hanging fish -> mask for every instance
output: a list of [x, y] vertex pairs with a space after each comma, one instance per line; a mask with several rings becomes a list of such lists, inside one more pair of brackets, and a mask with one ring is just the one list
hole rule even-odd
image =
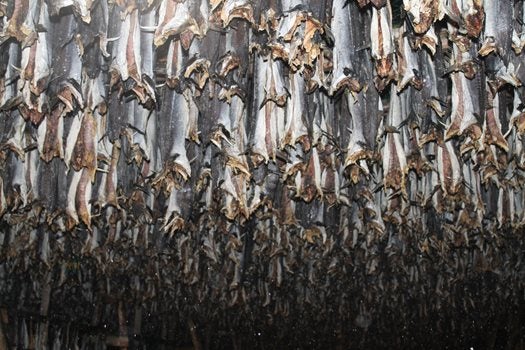
[[375, 61], [375, 66], [377, 74], [380, 78], [388, 78], [393, 76], [394, 70], [394, 63], [395, 51], [392, 28], [392, 16], [390, 4], [386, 4], [388, 5], [379, 9], [373, 8], [372, 11], [372, 18], [370, 30], [371, 30], [370, 35], [372, 45], [371, 48], [371, 53], [372, 57]]
[[[93, 113], [89, 111], [83, 114], [80, 123], [76, 140], [70, 139], [68, 135], [68, 149], [72, 151], [66, 151], [70, 158], [67, 158], [69, 165], [76, 171], [80, 171], [83, 167], [88, 170], [92, 180], [94, 180], [95, 173], [97, 165], [97, 122]], [[73, 147], [71, 150], [71, 142], [75, 142]], [[75, 122], [75, 128], [78, 126]]]
[[455, 195], [459, 193], [463, 186], [462, 170], [455, 149], [452, 139], [447, 141], [439, 142], [437, 150], [437, 167], [441, 189], [445, 195]]
[[427, 32], [431, 27], [437, 19], [438, 11], [438, 6], [439, 2], [431, 0], [403, 0], [404, 9], [407, 13], [415, 33], [418, 34], [423, 34]]
[[49, 16], [48, 16], [46, 3], [41, 3], [39, 14], [37, 14], [38, 25], [42, 27], [42, 28], [37, 34], [36, 40], [29, 46], [22, 48], [21, 68], [21, 78], [28, 81], [30, 85], [30, 91], [38, 96], [46, 89], [51, 73], [50, 67], [51, 55], [47, 30], [50, 26]]
[[183, 62], [184, 62], [180, 40], [171, 40], [169, 45], [167, 57], [166, 68], [166, 83], [171, 89], [175, 89], [179, 91], [183, 89], [180, 85], [183, 79], [184, 67]]
[[[280, 136], [281, 136], [279, 128], [280, 122], [285, 120], [285, 109], [278, 106], [273, 100], [267, 100], [268, 96], [268, 92], [261, 88], [257, 88], [254, 107], [257, 108], [256, 114], [255, 127], [251, 142], [252, 144], [251, 148], [254, 163], [258, 165], [263, 162], [267, 163], [269, 159], [274, 160], [277, 152], [277, 143]], [[271, 70], [280, 66], [272, 67], [269, 61], [258, 55], [256, 62], [256, 79], [258, 87], [264, 87], [269, 82], [268, 78], [268, 74], [272, 74]]]
[[204, 58], [200, 58], [194, 57], [193, 59], [189, 60], [183, 74], [184, 78], [189, 80], [193, 82], [198, 90], [202, 91], [206, 84], [210, 76], [209, 69], [211, 62]]
[[520, 4], [518, 1], [515, 5], [515, 11], [514, 9], [515, 17], [515, 23], [514, 28], [512, 34], [512, 47], [516, 55], [520, 55], [522, 51], [525, 47], [525, 3]]
[[84, 22], [89, 23], [91, 22], [91, 10], [96, 1], [94, 0], [52, 0], [54, 1], [49, 1], [50, 5], [50, 14], [53, 16], [59, 16], [61, 9], [72, 7], [77, 15], [79, 15]]
[[408, 36], [403, 35], [406, 26], [403, 30], [398, 30], [396, 34], [397, 40], [397, 59], [398, 79], [397, 90], [402, 91], [409, 83], [417, 89], [422, 89], [423, 79], [420, 75], [419, 71], [418, 56], [416, 52], [411, 49]]
[[180, 2], [172, 0], [162, 0], [159, 9], [159, 22], [155, 31], [154, 44], [158, 47], [163, 45], [169, 37], [179, 35], [182, 45], [187, 50], [190, 46], [193, 35], [202, 36], [202, 34], [196, 20], [191, 16], [190, 7], [191, 1]]
[[54, 40], [53, 43], [53, 57], [51, 71], [53, 71], [49, 88], [51, 95], [55, 95], [66, 106], [65, 113], [68, 113], [84, 107], [84, 101], [81, 87], [82, 79], [82, 62], [80, 52], [80, 48], [74, 39], [76, 35], [77, 25], [73, 14], [69, 14], [60, 17], [53, 33]]
[[164, 218], [163, 231], [169, 233], [169, 237], [172, 237], [174, 233], [179, 231], [183, 229], [185, 225], [185, 221], [182, 215], [182, 209], [179, 202], [183, 200], [182, 198], [181, 191], [173, 187], [169, 196], [168, 202], [168, 206]]
[[479, 51], [479, 55], [486, 56], [493, 52], [497, 53], [500, 56], [506, 61], [510, 52], [512, 44], [512, 15], [513, 7], [501, 1], [495, 1], [483, 0], [483, 6], [486, 14], [483, 38], [484, 38], [483, 43]]
[[118, 175], [118, 163], [120, 158], [121, 148], [120, 140], [116, 140], [112, 144], [106, 137], [104, 140], [105, 147], [110, 153], [109, 163], [102, 173], [98, 194], [97, 204], [102, 208], [108, 205], [112, 206], [118, 209], [120, 208], [117, 195]]
[[297, 74], [290, 74], [290, 87], [289, 89], [291, 102], [286, 105], [286, 119], [285, 132], [281, 139], [281, 148], [285, 148], [285, 146], [295, 147], [296, 143], [301, 143], [305, 151], [309, 151], [311, 143], [308, 130], [304, 122], [305, 114], [304, 85], [304, 80]]
[[165, 113], [172, 111], [173, 118], [170, 118], [169, 123], [166, 130], [167, 136], [166, 142], [171, 143], [164, 165], [164, 170], [154, 179], [154, 184], [159, 183], [165, 183], [167, 187], [167, 191], [171, 193], [171, 190], [174, 186], [179, 188], [183, 182], [187, 181], [191, 175], [191, 168], [189, 160], [187, 157], [186, 146], [186, 138], [188, 134], [190, 119], [190, 100], [192, 97], [188, 94], [181, 94], [166, 88], [161, 113]]
[[317, 147], [313, 147], [310, 152], [310, 156], [307, 164], [305, 168], [301, 173], [302, 177], [300, 186], [295, 196], [302, 198], [306, 203], [310, 203], [315, 198], [323, 196], [323, 191], [321, 181], [321, 166], [318, 152]]
[[501, 131], [500, 112], [499, 93], [490, 91], [487, 85], [487, 99], [488, 107], [485, 115], [483, 127], [483, 132], [482, 139], [485, 144], [490, 145], [495, 145], [499, 147], [506, 152], [510, 150], [507, 142]]
[[[227, 27], [234, 19], [243, 19], [251, 23], [255, 23], [255, 20], [253, 16], [253, 10], [251, 2], [248, 0], [222, 0], [222, 6], [219, 13], [217, 14], [222, 24], [223, 28]], [[212, 8], [217, 7], [217, 5], [212, 5]]]
[[248, 218], [249, 212], [247, 201], [246, 175], [242, 174], [234, 175], [232, 169], [229, 167], [225, 167], [220, 187], [223, 194], [223, 205], [220, 211], [230, 220], [235, 220], [239, 217]]
[[365, 120], [367, 112], [365, 96], [366, 92], [362, 91], [356, 96], [353, 94], [346, 94], [348, 108], [351, 116], [352, 124], [351, 133], [344, 164], [344, 168], [348, 170], [351, 179], [354, 184], [358, 182], [361, 174], [366, 176], [369, 175], [369, 171], [366, 160], [371, 158], [372, 152], [365, 137]]
[[352, 21], [350, 17], [349, 9], [345, 7], [347, 0], [334, 0], [332, 6], [332, 14], [331, 29], [334, 38], [333, 57], [333, 66], [332, 81], [330, 87], [330, 94], [333, 95], [343, 88], [347, 88], [351, 91], [357, 92], [361, 90], [362, 86], [358, 78], [358, 68], [354, 66], [355, 56], [355, 40], [353, 30]]
[[38, 21], [38, 10], [39, 0], [15, 0], [13, 3], [13, 12], [3, 27], [0, 36], [0, 44], [6, 41], [10, 38], [15, 38], [18, 42], [22, 44], [22, 47], [31, 46], [37, 38], [37, 35], [35, 25]]
[[387, 120], [388, 125], [385, 129], [386, 133], [386, 139], [382, 154], [383, 164], [383, 182], [385, 188], [390, 188], [395, 191], [400, 191], [406, 195], [406, 176], [408, 172], [407, 162], [400, 133], [397, 129], [401, 126], [403, 112], [401, 109], [401, 101], [400, 97], [396, 92], [394, 86], [391, 89], [391, 99], [390, 108]]
[[[454, 136], [461, 135], [468, 130], [469, 134], [473, 134], [473, 139], [478, 139], [480, 132], [473, 99], [476, 98], [475, 91], [471, 90], [471, 86], [464, 73], [461, 72], [451, 73], [452, 81], [452, 90], [451, 95], [452, 99], [451, 114], [451, 123], [448, 127], [445, 134], [445, 140], [448, 140]], [[455, 46], [454, 51], [457, 64], [464, 61], [464, 54], [463, 56]]]
[[63, 131], [64, 127], [63, 116], [64, 106], [59, 106], [51, 111], [39, 126], [38, 129], [38, 135], [37, 139], [39, 152], [42, 159], [46, 162], [50, 162], [53, 158], [58, 157], [62, 159], [64, 157], [63, 140]]
[[74, 170], [67, 196], [67, 205], [66, 212], [72, 221], [69, 224], [69, 229], [81, 222], [85, 224], [90, 230], [91, 224], [91, 194], [92, 188], [91, 175], [89, 169], [82, 169], [78, 171]]
[[[138, 84], [140, 84], [142, 75], [141, 68], [141, 40], [139, 26], [138, 10], [136, 9], [128, 13], [127, 13], [120, 27], [120, 34], [113, 51], [113, 60], [111, 68], [114, 72], [113, 74], [118, 74], [121, 80], [125, 81], [131, 78]], [[116, 78], [112, 77], [112, 81]]]

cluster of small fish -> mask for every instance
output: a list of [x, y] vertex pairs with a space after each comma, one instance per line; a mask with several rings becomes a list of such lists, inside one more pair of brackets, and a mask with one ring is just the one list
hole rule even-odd
[[[63, 319], [85, 320], [93, 328], [107, 321], [120, 336], [106, 343], [123, 347], [128, 334], [141, 334], [141, 315], [175, 310], [180, 319], [203, 324], [235, 308], [238, 317], [227, 321], [240, 327], [246, 319], [277, 329], [279, 318], [310, 322], [331, 317], [339, 321], [319, 326], [338, 330], [339, 339], [346, 339], [345, 321], [365, 331], [372, 327], [401, 331], [375, 315], [389, 309], [394, 320], [424, 317], [449, 305], [466, 310], [479, 307], [481, 301], [465, 291], [463, 282], [492, 272], [502, 278], [495, 284], [510, 301], [524, 288], [523, 227], [525, 220], [525, 96], [522, 84], [525, 80], [525, 0], [403, 0], [402, 25], [394, 27], [389, 0], [278, 1], [222, 0], [17, 0], [0, 3], [0, 107], [3, 122], [0, 126], [0, 296], [23, 309], [39, 304], [42, 322], [10, 322], [13, 310], [0, 317], [0, 341], [42, 348], [51, 341], [53, 349], [92, 346], [93, 338], [76, 339]], [[451, 318], [443, 326], [455, 331], [463, 328]], [[48, 330], [51, 310], [61, 315]], [[135, 315], [135, 323], [126, 325], [129, 314]]]

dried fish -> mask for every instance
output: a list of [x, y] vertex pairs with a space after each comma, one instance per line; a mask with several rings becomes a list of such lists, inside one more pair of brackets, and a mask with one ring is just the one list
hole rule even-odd
[[[470, 89], [470, 85], [464, 73], [460, 72], [452, 73], [452, 100], [451, 123], [448, 127], [445, 134], [445, 141], [457, 135], [461, 135], [468, 130], [472, 134], [474, 139], [478, 139], [479, 137], [480, 130], [477, 119], [475, 115], [476, 111], [475, 110], [473, 98], [475, 97], [474, 92]], [[462, 62], [462, 55], [455, 47], [455, 56], [458, 62]]]
[[390, 188], [395, 191], [401, 191], [402, 193], [406, 193], [406, 176], [408, 172], [407, 162], [400, 133], [397, 129], [401, 126], [403, 112], [401, 109], [401, 99], [392, 86], [391, 91], [391, 100], [389, 113], [387, 121], [388, 124], [386, 128], [385, 126], [386, 136], [385, 144], [383, 150], [383, 158], [384, 188]]
[[280, 143], [282, 149], [286, 146], [295, 147], [295, 143], [301, 143], [305, 151], [309, 151], [311, 142], [307, 128], [304, 122], [305, 113], [304, 108], [304, 80], [296, 74], [290, 74], [290, 89], [289, 87], [291, 103], [287, 105], [286, 112], [286, 121], [285, 132]]
[[166, 83], [170, 88], [179, 90], [179, 84], [182, 79], [183, 69], [183, 63], [182, 48], [179, 40], [171, 40], [168, 51], [166, 69]]
[[305, 168], [304, 172], [301, 172], [302, 178], [301, 185], [296, 196], [301, 198], [308, 203], [319, 196], [319, 197], [323, 197], [323, 192], [321, 182], [321, 175], [322, 177], [319, 155], [317, 151], [317, 147], [313, 147], [310, 152], [310, 158]]
[[0, 35], [0, 42], [6, 42], [10, 37], [14, 38], [24, 46], [31, 46], [36, 39], [36, 32], [34, 23], [38, 22], [37, 20], [38, 16], [37, 9], [39, 1], [37, 0], [17, 0], [12, 3], [13, 9], [11, 16], [7, 20]]
[[[51, 74], [50, 67], [50, 60], [51, 62], [49, 43], [47, 31], [39, 31], [35, 41], [29, 46], [22, 48], [21, 68], [21, 78], [29, 81], [31, 92], [38, 96], [46, 89], [49, 78]], [[50, 24], [47, 12], [47, 5], [43, 2], [40, 7], [40, 12], [38, 16], [38, 25], [49, 28]]]
[[[253, 160], [257, 165], [264, 161], [266, 163], [270, 159], [274, 160], [277, 152], [277, 144], [280, 134], [278, 128], [279, 120], [285, 120], [285, 109], [280, 107], [273, 101], [267, 99], [267, 92], [262, 89], [258, 89], [256, 101], [256, 105], [257, 110], [256, 114], [255, 129], [252, 138], [252, 146]], [[266, 86], [268, 73], [269, 69], [271, 75], [271, 64], [259, 56], [256, 61], [257, 67], [257, 71], [256, 75], [258, 86]]]
[[172, 0], [162, 0], [159, 10], [159, 23], [155, 31], [154, 43], [157, 47], [163, 45], [169, 37], [179, 35], [182, 44], [184, 48], [188, 49], [193, 35], [202, 35], [197, 22], [191, 15], [190, 10], [190, 1], [180, 2]]
[[250, 24], [255, 22], [253, 15], [253, 9], [250, 1], [246, 0], [226, 0], [222, 2], [222, 6], [220, 12], [218, 16], [220, 19], [223, 27], [227, 27], [231, 21], [237, 18], [247, 20]]
[[394, 51], [395, 53], [391, 16], [392, 18], [391, 8], [389, 4], [386, 6], [379, 9], [373, 8], [372, 13], [371, 31], [370, 33], [372, 46], [371, 47], [371, 53], [372, 57], [375, 61], [376, 72], [380, 78], [387, 78], [391, 77], [394, 71]]
[[332, 81], [330, 87], [330, 94], [334, 94], [344, 87], [356, 92], [360, 91], [362, 87], [357, 75], [357, 69], [353, 64], [355, 55], [353, 51], [355, 46], [353, 40], [352, 30], [348, 31], [348, 28], [352, 28], [352, 23], [348, 9], [345, 6], [346, 0], [334, 0], [332, 7], [332, 16], [331, 28], [334, 37], [333, 60], [333, 70]]
[[89, 229], [91, 226], [91, 202], [90, 204], [92, 187], [91, 180], [91, 173], [86, 169], [82, 169], [79, 171], [73, 171], [73, 176], [70, 185], [67, 198], [67, 206], [66, 211], [73, 222], [69, 225], [74, 225], [80, 222], [84, 223]]
[[488, 108], [484, 119], [483, 130], [483, 142], [488, 145], [495, 145], [507, 152], [509, 149], [508, 144], [503, 135], [501, 129], [501, 125], [499, 113], [500, 109], [499, 102], [499, 93], [494, 94], [490, 91], [487, 92], [488, 98]]
[[438, 1], [424, 0], [403, 0], [404, 10], [407, 12], [415, 33], [420, 34], [426, 33], [435, 21], [438, 14]]
[[121, 145], [119, 140], [117, 140], [113, 143], [109, 142], [106, 137], [105, 147], [110, 153], [109, 163], [106, 170], [103, 171], [99, 189], [97, 203], [102, 207], [109, 205], [113, 206], [116, 208], [120, 208], [118, 201], [117, 195], [118, 173], [118, 166], [121, 150]]
[[498, 53], [502, 58], [506, 59], [511, 50], [512, 36], [511, 30], [512, 12], [513, 8], [501, 2], [485, 1], [483, 3], [485, 14], [484, 41], [478, 53], [482, 56], [486, 56], [493, 52]]
[[67, 8], [72, 6], [75, 12], [81, 17], [84, 22], [89, 23], [91, 22], [91, 10], [95, 1], [93, 0], [52, 0], [54, 1], [49, 1], [50, 5], [50, 12], [52, 16], [59, 16], [61, 9]]
[[403, 90], [409, 83], [417, 89], [421, 89], [423, 83], [419, 73], [418, 56], [411, 48], [408, 37], [403, 35], [403, 31], [400, 30], [396, 33], [398, 49], [397, 50], [397, 57], [398, 71], [400, 76], [398, 79], [398, 91]]
[[120, 77], [124, 81], [130, 78], [140, 84], [142, 75], [141, 68], [141, 45], [139, 25], [138, 14], [138, 10], [134, 10], [127, 14], [120, 28], [120, 34], [114, 49], [114, 56], [112, 68]]
[[452, 139], [439, 144], [437, 151], [437, 167], [442, 191], [447, 195], [453, 195], [458, 194], [462, 187], [462, 180], [463, 180], [461, 168]]
[[352, 94], [347, 94], [347, 101], [352, 121], [352, 131], [347, 149], [347, 153], [344, 164], [344, 168], [349, 168], [350, 177], [353, 183], [358, 183], [361, 174], [366, 176], [369, 175], [369, 170], [366, 162], [371, 156], [372, 151], [368, 145], [365, 136], [365, 119], [366, 107], [365, 92], [360, 92], [357, 98]]
[[54, 109], [43, 121], [38, 128], [38, 135], [37, 139], [39, 152], [41, 157], [45, 162], [50, 162], [54, 157], [64, 158], [63, 139], [63, 132], [64, 128], [63, 115], [64, 107], [61, 106]]

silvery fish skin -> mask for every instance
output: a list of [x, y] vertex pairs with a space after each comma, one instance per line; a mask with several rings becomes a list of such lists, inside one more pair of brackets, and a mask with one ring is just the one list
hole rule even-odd
[[185, 222], [184, 218], [182, 216], [182, 209], [179, 202], [183, 199], [179, 198], [181, 190], [173, 188], [170, 193], [168, 201], [168, 205], [164, 219], [163, 231], [169, 233], [170, 237], [176, 232], [184, 228]]
[[90, 203], [92, 186], [91, 183], [90, 175], [87, 169], [82, 169], [79, 171], [73, 171], [73, 175], [70, 183], [67, 198], [67, 205], [66, 212], [73, 221], [73, 225], [83, 222], [88, 228], [91, 226], [91, 205]]
[[82, 116], [77, 114], [71, 118], [74, 120], [71, 122], [69, 130], [67, 131], [66, 146], [64, 155], [64, 159], [65, 165], [69, 167], [75, 145], [81, 128], [81, 124]]
[[419, 66], [417, 53], [413, 51], [409, 43], [409, 38], [403, 35], [404, 30], [400, 30], [396, 32], [398, 50], [397, 51], [397, 67], [399, 76], [398, 79], [397, 90], [401, 91], [409, 84], [419, 89], [422, 87], [422, 80], [419, 76]]
[[180, 90], [179, 86], [183, 77], [184, 70], [182, 50], [180, 40], [171, 40], [169, 45], [167, 57], [166, 70], [166, 83], [170, 88]]
[[231, 167], [226, 167], [222, 176], [222, 183], [220, 187], [224, 197], [223, 204], [221, 211], [229, 220], [234, 220], [238, 215], [242, 215], [246, 219], [249, 213], [248, 208], [246, 194], [246, 186], [245, 175], [243, 174], [234, 175]]
[[462, 180], [463, 180], [462, 171], [452, 140], [442, 142], [438, 145], [437, 154], [437, 168], [439, 176], [440, 184], [442, 190], [445, 195], [455, 195], [461, 190]]
[[272, 101], [279, 106], [282, 107], [286, 105], [289, 95], [288, 91], [285, 86], [283, 79], [283, 70], [279, 61], [268, 59], [268, 68], [266, 68], [266, 81], [264, 90], [266, 94], [263, 103], [267, 101]]
[[94, 180], [97, 164], [97, 122], [96, 117], [89, 111], [84, 113], [75, 143], [74, 147], [73, 147], [69, 164], [74, 170], [79, 171], [84, 167], [88, 170], [92, 180]]
[[347, 102], [352, 122], [351, 132], [348, 146], [347, 147], [347, 153], [344, 164], [344, 168], [349, 168], [350, 176], [353, 182], [356, 183], [360, 180], [360, 174], [367, 175], [369, 174], [366, 160], [370, 158], [372, 153], [365, 137], [365, 128], [366, 107], [365, 105], [366, 101], [364, 97], [366, 93], [363, 91], [356, 95], [352, 94], [347, 94]]
[[110, 153], [109, 164], [104, 167], [97, 196], [97, 204], [103, 207], [110, 205], [119, 208], [119, 205], [117, 197], [118, 171], [117, 165], [119, 161], [121, 150], [121, 145], [119, 140], [117, 140], [113, 143], [109, 142], [106, 137], [105, 142], [105, 149]]
[[503, 135], [501, 129], [500, 112], [499, 93], [490, 91], [489, 87], [487, 85], [487, 100], [488, 106], [485, 115], [483, 127], [483, 132], [482, 139], [485, 145], [495, 145], [499, 147], [506, 152], [510, 151], [507, 141]]
[[[186, 149], [186, 137], [188, 133], [190, 118], [190, 106], [188, 98], [192, 98], [187, 94], [182, 94], [170, 89], [165, 89], [164, 102], [162, 111], [172, 111], [174, 117], [170, 119], [168, 124], [164, 126], [165, 130], [162, 130], [172, 143], [166, 150], [168, 152], [164, 155], [164, 169], [157, 177], [155, 181], [161, 183], [166, 183], [167, 189], [170, 193], [173, 186], [180, 187], [181, 183], [187, 181], [191, 175], [191, 168]], [[159, 123], [158, 128], [164, 125]]]
[[81, 57], [80, 48], [75, 38], [77, 27], [74, 15], [70, 14], [66, 16], [61, 16], [57, 25], [53, 27], [52, 36], [57, 39], [53, 43], [52, 75], [49, 89], [52, 94], [56, 94], [59, 99], [66, 107], [66, 113], [74, 111], [75, 109], [84, 107], [84, 102], [81, 89], [82, 75], [82, 67], [83, 65]]
[[[47, 31], [38, 32], [36, 40], [29, 46], [24, 47], [22, 50], [22, 59], [21, 65], [22, 71], [21, 75], [22, 79], [29, 81], [31, 92], [39, 96], [47, 87], [47, 83], [50, 75], [51, 75], [50, 67], [51, 65], [50, 50]], [[47, 12], [47, 5], [43, 2], [40, 7], [40, 12], [38, 16], [38, 24], [48, 29], [50, 26], [49, 18]]]
[[212, 139], [211, 141], [224, 151], [226, 156], [226, 165], [231, 167], [236, 171], [238, 171], [244, 174], [249, 178], [251, 176], [248, 163], [245, 155], [243, 155], [241, 150], [244, 150], [246, 146], [246, 133], [244, 123], [245, 123], [246, 113], [244, 104], [240, 98], [235, 95], [232, 99], [230, 104], [222, 103], [221, 114], [219, 125], [227, 132], [227, 136], [221, 131], [219, 131], [219, 136], [220, 140], [215, 141]]
[[348, 87], [352, 91], [357, 91], [361, 90], [361, 84], [357, 77], [357, 68], [353, 65], [354, 52], [352, 51], [354, 46], [352, 31], [348, 29], [352, 27], [352, 22], [348, 8], [345, 7], [346, 0], [334, 0], [332, 7], [332, 14], [331, 29], [335, 40], [333, 51], [333, 66], [332, 81], [330, 87], [330, 94], [334, 94], [344, 87]]
[[[285, 109], [276, 105], [274, 101], [267, 100], [267, 93], [262, 89], [258, 89], [254, 104], [256, 111], [255, 127], [251, 142], [252, 146], [253, 161], [258, 165], [263, 162], [266, 163], [271, 159], [274, 161], [278, 146], [278, 127], [277, 123], [279, 119], [285, 120]], [[270, 59], [265, 60], [262, 56], [257, 55], [256, 62], [256, 79], [258, 86], [266, 86], [268, 74], [271, 74], [271, 66]]]
[[525, 46], [525, 3], [520, 4], [519, 2], [516, 2], [514, 11], [515, 15], [514, 22], [515, 22], [512, 34], [512, 47], [517, 55], [520, 55], [522, 51]]
[[297, 74], [291, 74], [289, 82], [290, 82], [289, 89], [291, 97], [291, 102], [286, 107], [286, 119], [285, 132], [280, 143], [282, 149], [286, 146], [294, 147], [296, 143], [301, 143], [306, 151], [310, 148], [310, 143], [309, 134], [304, 121], [305, 114], [304, 105], [304, 93], [305, 87], [304, 80]]
[[[448, 140], [454, 136], [461, 135], [470, 128], [474, 128], [472, 132], [474, 134], [478, 134], [479, 125], [475, 116], [476, 112], [473, 99], [475, 96], [470, 84], [463, 72], [455, 72], [451, 74], [452, 80], [452, 96], [451, 123], [448, 127], [445, 134], [445, 140]], [[463, 54], [455, 47], [454, 50], [454, 56], [456, 59], [456, 63], [462, 63], [465, 55]]]
[[147, 138], [148, 138], [147, 128], [151, 118], [154, 118], [151, 111], [145, 108], [132, 100], [134, 105], [133, 112], [131, 115], [133, 118], [132, 127], [128, 128], [128, 135], [134, 157], [133, 157], [137, 165], [142, 165], [143, 161], [149, 162], [150, 160], [151, 149], [149, 147]]
[[[405, 188], [406, 175], [408, 172], [407, 161], [402, 142], [401, 136], [399, 132], [395, 130], [387, 130], [385, 144], [382, 152], [383, 160], [384, 186], [386, 188], [391, 188], [395, 191], [401, 190], [404, 194]], [[389, 128], [396, 129], [400, 127], [402, 121], [401, 99], [396, 92], [395, 87], [391, 87], [391, 100], [389, 113], [387, 121]]]
[[0, 78], [1, 85], [0, 88], [0, 108], [4, 109], [10, 105], [16, 98], [17, 92], [16, 94], [17, 86], [18, 72], [16, 68], [20, 66], [19, 60], [20, 56], [19, 52], [20, 48], [18, 44], [14, 42], [8, 43], [8, 48], [7, 50], [8, 54], [7, 67], [6, 65], [4, 76]]
[[123, 82], [130, 78], [140, 84], [142, 75], [141, 66], [141, 44], [140, 29], [138, 15], [138, 10], [133, 10], [132, 12], [127, 13], [120, 27], [120, 32], [119, 37], [113, 50], [113, 55], [114, 55], [112, 67], [119, 75]]
[[485, 0], [483, 3], [486, 15], [485, 20], [485, 24], [483, 36], [484, 40], [479, 52], [480, 56], [486, 56], [492, 52], [495, 52], [503, 58], [506, 63], [511, 50], [512, 42], [512, 35], [511, 31], [512, 25], [512, 15], [513, 7], [508, 5], [504, 2], [498, 2]]
[[11, 123], [9, 130], [6, 132], [6, 136], [7, 140], [2, 144], [2, 149], [8, 149], [12, 151], [17, 157], [21, 159], [24, 157], [25, 153], [24, 149], [26, 145], [26, 139], [25, 135], [26, 127], [26, 123], [24, 119], [17, 110], [10, 115]]

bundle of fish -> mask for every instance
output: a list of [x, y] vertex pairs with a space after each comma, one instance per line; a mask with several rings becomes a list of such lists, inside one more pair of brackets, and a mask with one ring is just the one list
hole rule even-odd
[[141, 348], [154, 349], [192, 344], [196, 348], [285, 348], [292, 345], [313, 348], [346, 348], [475, 346], [525, 348], [525, 103], [525, 0], [477, 0], [337, 0], [327, 1], [305, 0], [14, 0], [0, 3], [0, 274], [0, 349]]

